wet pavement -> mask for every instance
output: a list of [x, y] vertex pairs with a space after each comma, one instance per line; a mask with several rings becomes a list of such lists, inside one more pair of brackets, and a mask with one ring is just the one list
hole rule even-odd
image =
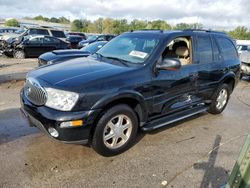
[[16, 101], [11, 103], [11, 108], [8, 108], [8, 100], [3, 101], [5, 104], [1, 106], [2, 94], [0, 95], [0, 187], [8, 188], [15, 187], [151, 187], [163, 187], [162, 183], [167, 184], [166, 187], [195, 187], [213, 187], [211, 188], [219, 187], [225, 183], [239, 154], [240, 148], [250, 130], [249, 116], [250, 110], [250, 81], [245, 80], [240, 82], [232, 96], [226, 110], [220, 115], [213, 115], [204, 113], [188, 119], [147, 134], [140, 133], [136, 144], [128, 151], [118, 156], [106, 158], [95, 153], [91, 148], [79, 145], [68, 145], [57, 142], [47, 137], [36, 128], [28, 127], [27, 121], [23, 117], [19, 110], [18, 98], [18, 94], [21, 84], [17, 84], [16, 88], [3, 87], [5, 95], [10, 97], [9, 101]]

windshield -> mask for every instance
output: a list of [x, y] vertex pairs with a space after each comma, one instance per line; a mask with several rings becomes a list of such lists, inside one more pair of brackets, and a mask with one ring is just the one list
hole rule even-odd
[[26, 31], [23, 29], [18, 29], [18, 30], [14, 32], [17, 34], [21, 34]]
[[102, 48], [102, 46], [108, 42], [105, 41], [101, 41], [103, 42], [95, 42], [84, 47], [79, 50], [90, 52], [92, 54], [93, 54], [101, 48]]
[[113, 39], [102, 48], [97, 53], [104, 57], [111, 58], [115, 59], [114, 58], [122, 60], [133, 63], [137, 63], [140, 64], [145, 62], [146, 60], [151, 54], [159, 42], [159, 39], [151, 35], [141, 35], [137, 34], [135, 35], [130, 34], [126, 35], [122, 35]]
[[88, 39], [89, 40], [96, 40], [98, 36], [96, 35], [91, 35], [93, 36], [89, 36]]

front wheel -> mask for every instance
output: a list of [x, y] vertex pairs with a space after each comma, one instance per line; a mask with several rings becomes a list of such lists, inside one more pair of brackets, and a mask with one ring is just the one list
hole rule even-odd
[[137, 135], [138, 121], [137, 117], [134, 111], [127, 105], [122, 104], [113, 107], [104, 113], [98, 122], [94, 133], [92, 142], [92, 146], [96, 152], [104, 156], [111, 156], [119, 154], [128, 149], [133, 143]]
[[14, 51], [14, 55], [13, 53], [14, 58], [20, 59], [24, 59], [25, 57], [25, 52], [22, 50], [18, 50]]
[[227, 106], [230, 95], [230, 87], [226, 84], [222, 84], [217, 90], [214, 94], [212, 98], [212, 103], [210, 105], [208, 112], [212, 113], [213, 114], [220, 114], [225, 108]]

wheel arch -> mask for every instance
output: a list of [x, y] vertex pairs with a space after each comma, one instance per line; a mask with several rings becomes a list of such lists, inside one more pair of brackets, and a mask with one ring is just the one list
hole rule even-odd
[[110, 96], [107, 96], [98, 101], [92, 108], [93, 109], [103, 109], [102, 111], [112, 107], [118, 104], [126, 104], [132, 108], [136, 113], [138, 117], [140, 122], [145, 122], [147, 118], [148, 111], [146, 107], [145, 101], [143, 97], [140, 93], [132, 91], [126, 91], [126, 92], [114, 94]]
[[93, 124], [94, 125], [91, 129], [90, 134], [90, 140], [92, 140], [92, 137], [95, 130], [96, 125], [98, 122], [100, 118], [104, 113], [106, 110], [116, 105], [121, 104], [125, 104], [132, 108], [136, 114], [138, 119], [139, 126], [142, 126], [146, 121], [148, 117], [148, 112], [144, 99], [139, 93], [135, 92], [125, 92], [123, 93], [118, 93], [111, 96], [105, 97], [98, 101], [92, 108], [92, 109], [96, 109], [98, 108], [103, 110], [97, 115], [97, 116]]
[[230, 87], [232, 93], [233, 89], [234, 90], [236, 82], [236, 77], [234, 73], [230, 73], [224, 76], [226, 77], [223, 78], [221, 83], [226, 84]]

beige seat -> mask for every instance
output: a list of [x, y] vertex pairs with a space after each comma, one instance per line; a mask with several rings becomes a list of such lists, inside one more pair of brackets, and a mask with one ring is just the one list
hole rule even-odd
[[189, 52], [188, 48], [184, 46], [180, 46], [179, 48], [178, 46], [175, 52], [179, 59], [182, 65], [186, 65], [190, 64], [190, 61]]

